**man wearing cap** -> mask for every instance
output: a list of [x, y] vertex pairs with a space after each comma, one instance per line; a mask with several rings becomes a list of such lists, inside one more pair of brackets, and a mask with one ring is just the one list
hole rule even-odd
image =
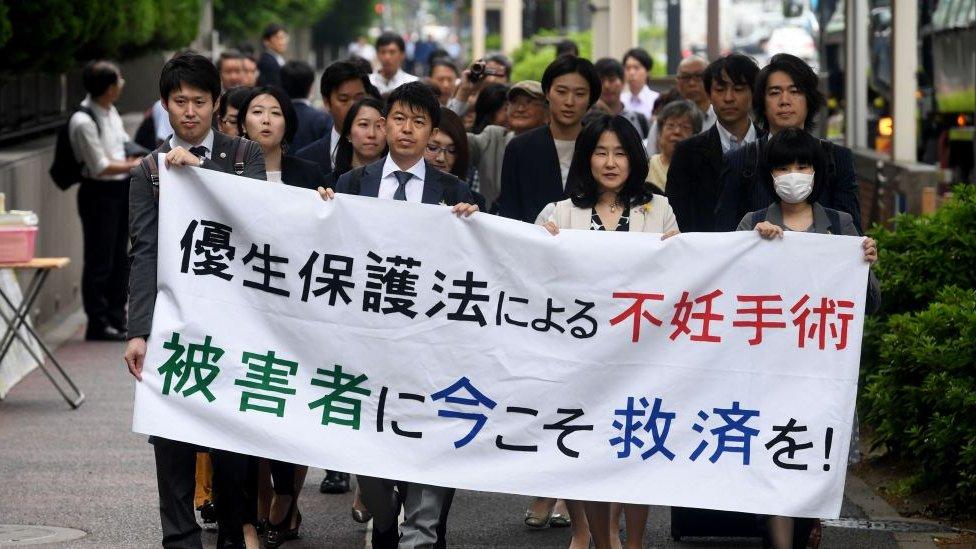
[[477, 169], [477, 188], [471, 188], [485, 196], [487, 211], [492, 212], [500, 191], [502, 162], [506, 145], [515, 136], [546, 124], [548, 112], [540, 81], [525, 80], [517, 83], [508, 90], [506, 103], [508, 126], [488, 125], [480, 134], [468, 133], [470, 161]]

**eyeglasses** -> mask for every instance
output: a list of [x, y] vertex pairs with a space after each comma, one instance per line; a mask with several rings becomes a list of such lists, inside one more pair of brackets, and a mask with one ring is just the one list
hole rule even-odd
[[431, 154], [435, 156], [442, 152], [446, 155], [452, 156], [456, 156], [456, 150], [453, 146], [447, 147], [439, 147], [434, 144], [427, 144], [426, 150]]
[[693, 132], [693, 128], [690, 124], [686, 124], [670, 121], [663, 124], [663, 129], [669, 131], [682, 131], [690, 134]]
[[686, 82], [692, 80], [702, 80], [705, 72], [698, 72], [696, 73], [678, 73], [676, 77], [679, 80]]

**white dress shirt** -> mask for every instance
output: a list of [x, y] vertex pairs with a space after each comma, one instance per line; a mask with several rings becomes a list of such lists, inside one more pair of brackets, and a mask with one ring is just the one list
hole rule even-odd
[[420, 158], [413, 166], [406, 170], [401, 170], [388, 154], [386, 157], [381, 174], [380, 187], [378, 193], [378, 198], [385, 199], [393, 199], [399, 183], [393, 172], [398, 171], [405, 171], [413, 175], [405, 186], [406, 201], [420, 203], [422, 201], [426, 170], [424, 158]]
[[746, 144], [756, 141], [756, 131], [754, 125], [750, 123], [749, 128], [745, 136], [740, 140], [726, 129], [719, 121], [715, 125], [719, 134], [723, 153], [736, 149]]
[[82, 160], [82, 175], [90, 179], [107, 180], [122, 180], [130, 178], [128, 173], [99, 176], [109, 165], [113, 161], [125, 161], [125, 144], [129, 139], [117, 110], [113, 105], [106, 109], [93, 100], [89, 94], [80, 104], [92, 110], [97, 124], [86, 114], [80, 111], [73, 114], [69, 121], [68, 134], [75, 158]]
[[378, 90], [381, 95], [386, 95], [399, 86], [406, 83], [417, 81], [418, 77], [405, 72], [401, 68], [395, 73], [391, 79], [387, 80], [379, 71], [375, 72], [370, 75], [370, 81]]
[[639, 113], [645, 116], [649, 122], [652, 118], [653, 105], [660, 93], [651, 90], [646, 84], [637, 95], [633, 94], [625, 84], [623, 92], [621, 92], [620, 99], [624, 106], [624, 110]]
[[170, 139], [170, 145], [171, 149], [178, 146], [182, 147], [188, 151], [195, 146], [201, 146], [205, 147], [206, 151], [205, 157], [212, 159], [214, 138], [214, 132], [211, 128], [201, 143], [194, 145], [187, 142], [178, 137], [174, 132], [173, 136]]
[[152, 116], [155, 128], [156, 141], [163, 141], [173, 134], [173, 129], [169, 121], [168, 113], [162, 104], [161, 100], [157, 100], [152, 107]]
[[337, 149], [341, 139], [340, 135], [336, 129], [335, 125], [334, 123], [329, 134], [331, 134], [330, 141], [330, 168], [334, 169], [336, 161]]

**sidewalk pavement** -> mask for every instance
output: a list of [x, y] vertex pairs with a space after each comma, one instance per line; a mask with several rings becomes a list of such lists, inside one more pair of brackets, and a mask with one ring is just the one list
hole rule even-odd
[[[76, 314], [46, 337], [53, 342], [70, 334], [57, 351], [59, 360], [89, 398], [79, 409], [72, 411], [39, 370], [31, 373], [0, 404], [0, 524], [28, 524], [75, 528], [88, 533], [82, 539], [46, 546], [115, 548], [158, 547], [160, 536], [153, 453], [145, 438], [130, 431], [134, 382], [122, 362], [123, 345], [116, 343], [89, 343], [82, 340], [84, 316]], [[527, 530], [521, 522], [529, 497], [462, 491], [456, 497], [448, 525], [450, 547], [567, 547], [570, 535], [568, 529]], [[311, 469], [299, 503], [303, 511], [302, 540], [288, 543], [285, 549], [364, 547], [367, 529], [350, 518], [352, 494], [324, 496], [316, 490], [323, 472]], [[886, 531], [827, 527], [824, 536], [823, 548], [856, 548], [934, 547], [929, 534], [893, 534]], [[646, 547], [758, 547], [757, 540], [698, 540], [675, 543], [669, 539], [667, 508], [654, 507], [651, 512], [646, 539]], [[858, 479], [849, 476], [842, 516], [853, 518], [897, 517], [897, 513]], [[212, 547], [217, 536], [209, 531], [204, 536], [205, 545]]]

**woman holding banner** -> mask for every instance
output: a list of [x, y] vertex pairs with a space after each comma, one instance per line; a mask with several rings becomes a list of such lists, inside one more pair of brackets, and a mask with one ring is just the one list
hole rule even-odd
[[[278, 182], [293, 186], [314, 189], [325, 184], [325, 178], [314, 163], [285, 154], [287, 146], [297, 130], [297, 116], [291, 101], [285, 92], [273, 86], [253, 88], [243, 103], [237, 118], [238, 130], [241, 136], [254, 140], [261, 146], [266, 164], [268, 182]], [[285, 541], [297, 538], [302, 517], [297, 507], [297, 500], [307, 472], [307, 467], [269, 460], [269, 468], [273, 483], [274, 496], [267, 511], [266, 547], [273, 549]], [[258, 514], [258, 494], [253, 492], [258, 479], [249, 479], [249, 489], [245, 488], [247, 500], [244, 509], [244, 523], [257, 526], [258, 515], [263, 515], [268, 505], [262, 505], [262, 511]], [[248, 475], [257, 476], [260, 469], [251, 464]]]
[[[855, 236], [859, 235], [851, 216], [847, 213], [823, 207], [817, 201], [822, 191], [829, 183], [824, 178], [826, 161], [820, 141], [798, 127], [778, 131], [765, 146], [765, 164], [770, 171], [763, 174], [763, 183], [774, 191], [779, 200], [765, 209], [747, 213], [740, 222], [737, 230], [756, 230], [762, 238], [769, 240], [783, 238], [786, 231]], [[818, 520], [773, 516], [767, 519], [769, 540], [773, 549], [807, 548], [809, 540], [818, 540], [813, 546], [819, 545], [820, 527]], [[869, 272], [867, 298], [865, 313], [870, 314], [877, 310], [881, 301], [878, 282], [873, 273]], [[864, 260], [871, 265], [877, 260], [877, 245], [873, 238], [865, 237], [862, 246]], [[849, 462], [856, 462], [859, 456], [857, 418], [855, 413]]]
[[[662, 240], [678, 234], [678, 224], [665, 196], [655, 196], [645, 181], [650, 167], [639, 133], [625, 117], [605, 115], [585, 126], [578, 138], [567, 178], [567, 190], [570, 198], [548, 205], [537, 220], [554, 236], [562, 229], [662, 233]], [[649, 510], [648, 505], [619, 504], [569, 501], [568, 506], [573, 528], [571, 548], [588, 546], [588, 533], [598, 549], [618, 546], [619, 542], [611, 543], [618, 535], [619, 516], [622, 512], [626, 519], [626, 548], [633, 549], [643, 547], [643, 538]]]

